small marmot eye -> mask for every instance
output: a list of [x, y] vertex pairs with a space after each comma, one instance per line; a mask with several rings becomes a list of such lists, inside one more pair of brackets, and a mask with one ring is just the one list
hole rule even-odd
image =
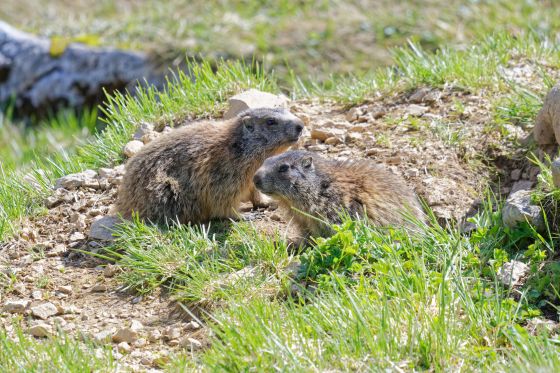
[[276, 125], [277, 123], [276, 119], [270, 118], [269, 117], [266, 121], [267, 125]]
[[282, 172], [280, 173], [288, 171], [289, 167], [288, 165], [284, 164], [285, 165], [281, 165], [278, 169], [278, 172]]

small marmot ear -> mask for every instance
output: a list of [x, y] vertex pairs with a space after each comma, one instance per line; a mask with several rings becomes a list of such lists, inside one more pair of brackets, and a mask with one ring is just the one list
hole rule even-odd
[[249, 132], [253, 132], [254, 130], [254, 125], [251, 121], [251, 117], [248, 115], [244, 115], [246, 116], [241, 117], [241, 122], [242, 122], [245, 129]]
[[303, 158], [301, 163], [304, 168], [311, 168], [311, 167], [313, 164], [313, 160], [311, 156], [308, 156]]

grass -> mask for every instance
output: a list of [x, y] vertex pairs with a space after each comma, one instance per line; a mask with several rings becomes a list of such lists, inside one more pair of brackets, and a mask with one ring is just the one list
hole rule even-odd
[[103, 372], [112, 371], [117, 367], [110, 349], [96, 347], [91, 344], [77, 341], [65, 335], [61, 334], [54, 338], [49, 338], [45, 341], [37, 340], [24, 334], [20, 328], [16, 328], [15, 336], [9, 336], [5, 330], [0, 330], [0, 370], [6, 372], [45, 372], [49, 371], [64, 372], [90, 372], [94, 371]]
[[207, 60], [216, 60], [222, 57], [251, 60], [255, 57], [266, 62], [268, 67], [276, 70], [283, 84], [289, 80], [291, 70], [309, 82], [328, 80], [329, 76], [350, 73], [365, 73], [374, 67], [391, 65], [395, 62], [389, 51], [411, 40], [431, 51], [444, 46], [463, 47], [483, 35], [500, 31], [520, 36], [528, 30], [543, 36], [554, 35], [560, 25], [560, 12], [553, 1], [521, 0], [460, 1], [426, 0], [421, 2], [412, 0], [397, 2], [386, 0], [317, 1], [307, 2], [288, 0], [269, 2], [255, 0], [207, 1], [189, 1], [181, 0], [132, 2], [124, 0], [106, 0], [93, 3], [83, 0], [74, 1], [70, 4], [63, 0], [51, 1], [39, 8], [33, 0], [6, 1], [0, 12], [0, 18], [30, 32], [35, 32], [50, 38], [80, 41], [92, 45], [106, 45], [150, 51], [168, 61], [185, 54]]
[[[523, 326], [529, 319], [558, 311], [558, 302], [551, 291], [559, 273], [553, 265], [541, 277], [537, 269], [556, 260], [555, 237], [539, 234], [525, 225], [512, 229], [501, 226], [500, 206], [487, 199], [483, 209], [473, 220], [477, 228], [467, 236], [454, 227], [422, 226], [420, 235], [410, 236], [398, 230], [378, 230], [360, 221], [346, 220], [331, 238], [319, 240], [303, 254], [289, 255], [281, 234], [268, 238], [249, 223], [214, 224], [209, 227], [180, 226], [156, 227], [134, 221], [119, 228], [120, 237], [104, 255], [126, 270], [118, 278], [127, 288], [146, 294], [161, 288], [206, 323], [212, 332], [209, 349], [173, 361], [167, 368], [172, 371], [217, 370], [241, 371], [393, 370], [509, 371], [512, 365], [520, 371], [540, 369], [555, 371], [560, 368], [558, 335], [530, 335]], [[121, 163], [120, 150], [141, 121], [176, 124], [193, 118], [221, 114], [225, 100], [232, 94], [251, 87], [273, 92], [278, 90], [277, 81], [253, 64], [222, 62], [214, 69], [210, 63], [189, 63], [194, 76], [179, 75], [162, 94], [147, 88], [134, 98], [120, 93], [108, 98], [103, 110], [107, 128], [71, 156], [54, 155], [51, 161], [34, 159], [31, 168], [44, 169], [37, 189], [23, 182], [23, 173], [9, 169], [0, 180], [0, 233], [3, 239], [17, 228], [18, 219], [38, 211], [40, 200], [57, 174], [89, 168]], [[554, 71], [560, 60], [556, 49], [537, 36], [515, 37], [496, 35], [463, 50], [445, 49], [431, 54], [416, 44], [396, 52], [395, 69], [380, 69], [369, 77], [355, 77], [314, 86], [300, 85], [295, 96], [317, 96], [350, 104], [364, 102], [369, 96], [403, 94], [419, 86], [452, 87], [495, 98], [495, 126], [488, 129], [500, 130], [499, 125], [527, 125], [545, 91], [544, 78], [532, 88], [508, 76], [512, 62], [530, 62]], [[504, 262], [516, 258], [531, 265], [534, 280], [527, 283], [520, 295], [499, 284], [495, 275]], [[460, 132], [443, 133], [452, 145], [460, 141]], [[303, 266], [295, 274], [292, 267], [300, 261]], [[543, 173], [547, 183], [551, 183], [549, 173]], [[10, 344], [8, 352], [18, 347]]]

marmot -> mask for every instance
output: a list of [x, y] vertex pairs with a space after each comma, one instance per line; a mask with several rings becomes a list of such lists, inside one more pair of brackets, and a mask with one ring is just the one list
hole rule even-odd
[[201, 223], [216, 218], [229, 218], [234, 217], [241, 200], [250, 197], [254, 203], [258, 202], [252, 181], [253, 175], [266, 158], [281, 153], [297, 142], [303, 128], [303, 122], [287, 110], [279, 108], [259, 108], [244, 111], [231, 120], [219, 122], [204, 121], [175, 129], [151, 142], [128, 161], [123, 181], [119, 190], [116, 205], [116, 211], [128, 219], [134, 211], [141, 218], [157, 224], [173, 220], [182, 223]]
[[[310, 216], [335, 224], [340, 223], [340, 212], [345, 211], [353, 217], [366, 215], [373, 226], [410, 226], [405, 217], [407, 213], [425, 222], [424, 213], [415, 193], [407, 187], [403, 180], [386, 169], [367, 160], [356, 160], [340, 161], [328, 160], [313, 153], [302, 151], [289, 151], [283, 154], [267, 159], [256, 173], [253, 180], [257, 189], [278, 200], [280, 205], [288, 207], [294, 220], [304, 235], [325, 236], [333, 233], [328, 225]], [[304, 215], [293, 210], [298, 210], [311, 216]]]

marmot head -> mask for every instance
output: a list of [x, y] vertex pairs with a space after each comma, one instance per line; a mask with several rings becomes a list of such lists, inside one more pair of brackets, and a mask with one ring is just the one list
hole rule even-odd
[[319, 157], [311, 152], [301, 151], [289, 151], [280, 155], [268, 158], [258, 170], [254, 176], [253, 181], [256, 187], [262, 192], [269, 195], [293, 202], [309, 200], [316, 196], [329, 187], [330, 183], [329, 178], [315, 168], [315, 161], [320, 161]]
[[278, 149], [283, 149], [297, 142], [304, 126], [302, 121], [286, 109], [280, 108], [257, 108], [255, 109], [249, 109], [238, 114], [238, 119], [241, 127], [244, 150], [253, 151], [256, 149], [261, 149], [273, 152]]

